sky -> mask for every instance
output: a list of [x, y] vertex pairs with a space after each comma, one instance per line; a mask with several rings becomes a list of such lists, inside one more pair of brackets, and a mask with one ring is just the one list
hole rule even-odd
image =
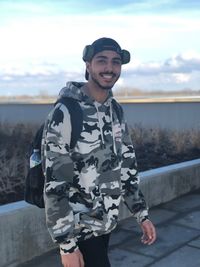
[[84, 81], [85, 64], [82, 59], [82, 52], [84, 47], [100, 37], [109, 37], [115, 39], [123, 49], [129, 50], [131, 54], [131, 60], [129, 64], [123, 66], [121, 77], [114, 88], [135, 88], [148, 91], [160, 90], [169, 91], [188, 89], [195, 90], [200, 90], [200, 0], [194, 0], [116, 0], [96, 0], [90, 1], [84, 0], [0, 0], [0, 95], [4, 96], [23, 95], [36, 95], [41, 94], [57, 95], [60, 89], [65, 86], [67, 81]]

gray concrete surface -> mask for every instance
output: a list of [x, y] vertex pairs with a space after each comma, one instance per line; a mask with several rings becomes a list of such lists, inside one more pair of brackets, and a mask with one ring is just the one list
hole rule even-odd
[[[46, 228], [44, 214], [44, 210], [27, 204], [23, 201], [11, 204], [0, 206], [0, 267], [14, 267], [31, 260], [46, 253], [55, 247]], [[141, 173], [141, 188], [150, 207], [154, 207], [171, 200], [191, 191], [200, 188], [200, 159], [173, 165], [148, 171]], [[129, 218], [130, 214], [122, 204], [121, 210], [120, 208], [121, 219]], [[195, 222], [190, 222], [192, 227], [198, 227], [198, 219], [195, 226]], [[196, 218], [200, 215], [198, 211], [192, 215]], [[184, 228], [184, 224], [189, 222], [188, 221], [180, 221]], [[152, 257], [152, 255], [148, 255], [147, 258]], [[182, 205], [178, 205], [180, 209]], [[200, 201], [196, 203], [199, 205]], [[177, 232], [180, 230], [178, 227]]]
[[[194, 191], [169, 202], [150, 209], [150, 213], [151, 219], [156, 226], [157, 232], [157, 240], [154, 244], [149, 246], [144, 245], [140, 242], [141, 234], [140, 228], [132, 217], [121, 221], [118, 227], [112, 234], [110, 244], [109, 255], [112, 267], [151, 267], [200, 267], [200, 190], [197, 191]], [[44, 255], [24, 265], [19, 265], [19, 267], [62, 267], [58, 250], [53, 250], [52, 252]]]
[[54, 248], [55, 247], [46, 228], [46, 226], [44, 214], [44, 210], [29, 205], [23, 201], [14, 203], [0, 206], [0, 267], [16, 267], [20, 263], [26, 262], [26, 261], [44, 253]]
[[[162, 128], [174, 130], [183, 130], [200, 129], [200, 122], [199, 118], [200, 110], [200, 104], [199, 100], [187, 101], [187, 100], [182, 102], [171, 99], [167, 98], [165, 103], [161, 99], [161, 103], [155, 102], [151, 102], [126, 103], [122, 103], [122, 105], [127, 121], [130, 126], [139, 125], [145, 128], [149, 127], [152, 128]], [[3, 123], [5, 122], [10, 123], [24, 123], [33, 124], [37, 123], [41, 124], [51, 109], [54, 104], [45, 104], [37, 103], [39, 104], [23, 103], [0, 103], [0, 122]]]

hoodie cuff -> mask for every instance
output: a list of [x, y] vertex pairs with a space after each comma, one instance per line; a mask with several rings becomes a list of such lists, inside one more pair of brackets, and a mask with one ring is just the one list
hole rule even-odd
[[145, 221], [145, 220], [149, 218], [148, 214], [148, 210], [146, 209], [141, 211], [140, 211], [135, 214], [134, 215], [134, 216], [136, 219], [138, 223], [139, 224], [140, 224]]
[[60, 244], [60, 254], [63, 255], [67, 254], [72, 253], [78, 249], [78, 247], [76, 243], [76, 239], [72, 238], [73, 239], [69, 239], [64, 243]]

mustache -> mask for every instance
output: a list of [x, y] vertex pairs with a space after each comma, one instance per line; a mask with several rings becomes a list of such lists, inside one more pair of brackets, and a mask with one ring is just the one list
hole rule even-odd
[[116, 75], [116, 74], [112, 72], [101, 72], [100, 75], [112, 75], [114, 78]]

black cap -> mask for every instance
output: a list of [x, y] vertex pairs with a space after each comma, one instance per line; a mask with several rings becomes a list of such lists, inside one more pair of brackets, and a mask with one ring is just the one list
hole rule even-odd
[[[114, 51], [120, 55], [122, 62], [122, 64], [126, 64], [130, 62], [130, 54], [127, 50], [121, 49], [120, 45], [113, 39], [104, 37], [99, 39], [98, 39], [95, 41], [90, 45], [86, 45], [83, 51], [83, 58], [84, 62], [90, 62], [95, 55], [100, 52], [106, 50], [110, 50]], [[86, 69], [85, 77], [87, 81], [89, 77], [89, 75]]]

